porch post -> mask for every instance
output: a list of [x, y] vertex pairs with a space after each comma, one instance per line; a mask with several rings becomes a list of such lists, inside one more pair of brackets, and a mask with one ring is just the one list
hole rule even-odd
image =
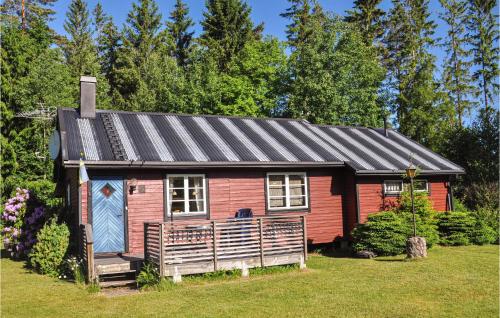
[[306, 218], [304, 214], [303, 216], [301, 216], [302, 229], [303, 233], [303, 244], [304, 260], [307, 260], [307, 233], [306, 222]]
[[165, 275], [165, 260], [164, 253], [165, 249], [164, 234], [164, 223], [160, 223], [159, 226], [159, 267], [160, 277], [164, 277]]
[[262, 218], [258, 218], [259, 230], [259, 235], [260, 257], [261, 267], [264, 267], [264, 255], [263, 236], [263, 227]]
[[212, 221], [212, 227], [213, 243], [212, 241], [213, 247], [213, 255], [214, 267], [214, 271], [217, 271], [218, 269], [218, 262], [217, 251], [216, 226], [216, 221]]

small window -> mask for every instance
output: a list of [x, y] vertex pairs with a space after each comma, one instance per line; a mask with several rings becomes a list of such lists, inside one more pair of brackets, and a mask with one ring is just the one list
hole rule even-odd
[[166, 191], [167, 195], [167, 202], [168, 214], [173, 213], [174, 215], [195, 214], [206, 214], [206, 194], [205, 179], [204, 175], [167, 175], [167, 187]]
[[307, 184], [306, 174], [294, 172], [295, 173], [267, 173], [267, 205], [269, 210], [303, 209], [308, 207]]
[[[414, 192], [428, 192], [428, 184], [427, 180], [414, 180], [413, 183], [414, 188]], [[405, 191], [410, 191], [410, 183], [405, 183]]]
[[384, 181], [384, 193], [387, 194], [400, 194], [403, 190], [403, 181], [393, 180], [387, 180], [389, 181]]

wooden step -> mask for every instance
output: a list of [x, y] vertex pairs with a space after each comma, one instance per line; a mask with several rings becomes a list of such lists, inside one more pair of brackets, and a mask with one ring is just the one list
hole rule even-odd
[[102, 288], [118, 287], [134, 285], [136, 284], [136, 281], [134, 280], [119, 280], [115, 281], [108, 281], [100, 282], [99, 285]]
[[124, 271], [108, 272], [107, 272], [99, 274], [100, 277], [115, 276], [122, 275], [126, 275], [134, 273], [134, 274], [138, 271], [134, 270], [122, 270]]

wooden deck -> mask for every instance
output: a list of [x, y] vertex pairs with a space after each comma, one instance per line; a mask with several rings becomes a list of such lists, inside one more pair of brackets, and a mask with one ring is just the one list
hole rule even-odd
[[307, 255], [307, 246], [305, 216], [280, 216], [278, 217], [265, 217], [242, 219], [180, 221], [172, 223], [160, 223], [150, 222], [144, 224], [145, 250], [145, 259], [157, 265], [162, 276], [170, 276], [211, 272], [221, 270], [226, 270], [300, 263], [305, 262]]

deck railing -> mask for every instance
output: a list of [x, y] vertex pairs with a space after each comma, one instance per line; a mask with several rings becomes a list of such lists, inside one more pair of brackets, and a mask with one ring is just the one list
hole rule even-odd
[[144, 222], [144, 251], [145, 259], [157, 265], [161, 276], [172, 276], [176, 273], [181, 274], [191, 274], [234, 269], [246, 266], [247, 268], [289, 264], [305, 262], [307, 255], [306, 222], [305, 216], [278, 216], [274, 217], [262, 217], [242, 219], [208, 220], [194, 220], [167, 222]]
[[93, 241], [92, 228], [91, 224], [80, 224], [81, 242], [81, 257], [83, 261], [83, 264], [87, 280], [87, 282], [93, 282], [95, 279], [94, 260]]

